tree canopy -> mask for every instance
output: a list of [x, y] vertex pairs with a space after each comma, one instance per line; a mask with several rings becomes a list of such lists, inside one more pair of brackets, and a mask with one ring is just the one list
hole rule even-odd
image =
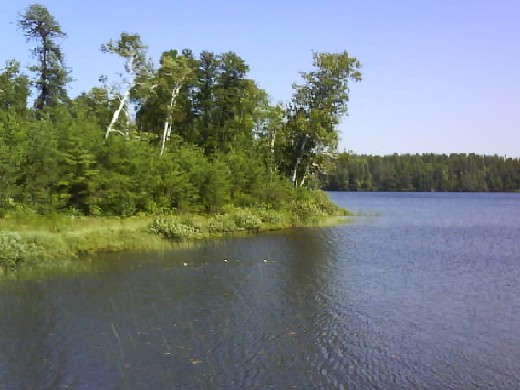
[[35, 4], [28, 7], [24, 12], [19, 15], [18, 26], [24, 33], [28, 42], [34, 41], [36, 45], [32, 52], [38, 63], [30, 68], [36, 75], [36, 79], [34, 83], [38, 91], [38, 95], [35, 102], [36, 109], [41, 110], [48, 106], [54, 106], [67, 100], [67, 96], [66, 85], [69, 80], [67, 67], [65, 67], [64, 56], [58, 43], [58, 39], [66, 37], [66, 33], [62, 31], [61, 27], [54, 17], [48, 12], [47, 8], [39, 4]]
[[[33, 4], [19, 15], [18, 25], [33, 47], [36, 64], [30, 68], [32, 76], [24, 75], [17, 60], [8, 60], [0, 75], [0, 214], [23, 207], [40, 213], [69, 212], [91, 215], [127, 215], [173, 211], [220, 212], [227, 207], [288, 207], [317, 186], [321, 151], [335, 151], [338, 137], [336, 126], [347, 111], [350, 81], [360, 81], [360, 61], [346, 53], [313, 53], [313, 70], [301, 74], [302, 83], [293, 85], [293, 99], [285, 105], [271, 105], [267, 95], [249, 75], [249, 65], [234, 51], [195, 53], [189, 49], [166, 48], [157, 64], [148, 58], [147, 49], [139, 34], [125, 32], [101, 45], [101, 51], [120, 57], [124, 62], [120, 78], [104, 76], [101, 83], [71, 99], [67, 94], [69, 73], [59, 41], [67, 35], [44, 5]], [[32, 88], [36, 91], [34, 107], [29, 107]]]

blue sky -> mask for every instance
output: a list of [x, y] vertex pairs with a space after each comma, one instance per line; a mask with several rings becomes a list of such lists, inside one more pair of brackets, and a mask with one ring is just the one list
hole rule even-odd
[[[139, 33], [149, 48], [150, 57], [157, 59], [164, 50], [190, 48], [197, 53], [203, 50], [218, 52], [232, 50], [244, 58], [251, 68], [250, 76], [269, 94], [274, 102], [290, 100], [291, 83], [298, 80], [298, 72], [310, 70], [312, 51], [347, 51], [363, 63], [364, 81], [352, 85], [348, 116], [339, 127], [341, 134], [340, 148], [371, 154], [438, 152], [472, 152], [520, 157], [520, 0], [410, 0], [236, 1], [181, 1], [151, 0], [147, 1], [97, 0], [84, 1], [42, 0], [42, 4], [55, 16], [68, 36], [62, 45], [75, 82], [70, 87], [73, 96], [96, 85], [101, 73], [112, 77], [123, 68], [118, 60], [99, 52], [100, 45], [124, 31]], [[12, 58], [20, 60], [25, 67], [31, 65], [29, 46], [16, 26], [17, 14], [33, 2], [14, 0], [4, 0], [0, 6], [0, 62]]]

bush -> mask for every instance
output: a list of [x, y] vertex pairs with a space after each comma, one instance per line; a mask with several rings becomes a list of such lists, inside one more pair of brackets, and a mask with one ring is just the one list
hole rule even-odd
[[262, 220], [250, 210], [244, 209], [246, 210], [239, 210], [233, 215], [235, 224], [239, 230], [254, 231], [258, 231], [262, 224]]
[[293, 200], [289, 203], [288, 208], [296, 222], [304, 222], [302, 223], [310, 222], [312, 219], [326, 216], [341, 215], [346, 215], [346, 211], [342, 209], [333, 203], [325, 192], [318, 190], [308, 190], [303, 188], [299, 188], [295, 191]]
[[23, 263], [28, 264], [42, 263], [54, 260], [75, 257], [75, 254], [62, 237], [53, 233], [22, 235], [18, 233], [6, 232], [0, 232], [0, 266], [4, 268], [13, 269]]
[[215, 215], [209, 219], [208, 224], [208, 231], [211, 233], [228, 233], [236, 231], [236, 226], [234, 217], [230, 215]]
[[284, 226], [288, 224], [289, 222], [286, 216], [286, 214], [281, 211], [277, 211], [270, 209], [258, 209], [258, 214], [261, 219], [263, 223], [271, 225], [278, 226], [282, 225]]
[[173, 217], [168, 220], [164, 218], [159, 218], [152, 222], [150, 229], [151, 233], [157, 234], [169, 239], [182, 239], [195, 238], [201, 234], [201, 228], [193, 225], [193, 221], [186, 220], [182, 220], [178, 217]]
[[4, 268], [14, 269], [20, 262], [24, 261], [28, 254], [31, 253], [32, 245], [24, 240], [18, 233], [0, 232], [0, 265]]

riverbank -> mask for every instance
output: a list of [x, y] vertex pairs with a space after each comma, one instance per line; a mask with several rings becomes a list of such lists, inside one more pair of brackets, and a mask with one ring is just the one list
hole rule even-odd
[[98, 253], [134, 250], [167, 249], [172, 247], [172, 243], [188, 240], [204, 239], [282, 229], [291, 227], [318, 226], [342, 222], [348, 212], [329, 201], [304, 207], [297, 205], [282, 211], [263, 208], [227, 208], [223, 213], [212, 215], [182, 214], [183, 215], [135, 216], [126, 218], [108, 217], [93, 217], [62, 215], [47, 216], [20, 214], [8, 215], [0, 220], [0, 269], [14, 270], [21, 266], [28, 267], [44, 267]]

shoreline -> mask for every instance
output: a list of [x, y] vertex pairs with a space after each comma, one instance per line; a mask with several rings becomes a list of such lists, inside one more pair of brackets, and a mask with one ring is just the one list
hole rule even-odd
[[108, 217], [76, 217], [63, 215], [11, 218], [1, 219], [2, 225], [0, 232], [0, 275], [15, 273], [19, 269], [52, 267], [76, 262], [98, 254], [131, 251], [164, 250], [171, 249], [180, 243], [208, 239], [240, 236], [299, 227], [322, 227], [333, 226], [348, 222], [348, 211], [338, 208], [334, 213], [326, 215], [315, 215], [302, 219], [290, 213], [263, 209], [236, 209], [228, 213], [212, 215], [197, 215], [135, 216], [126, 218]]

